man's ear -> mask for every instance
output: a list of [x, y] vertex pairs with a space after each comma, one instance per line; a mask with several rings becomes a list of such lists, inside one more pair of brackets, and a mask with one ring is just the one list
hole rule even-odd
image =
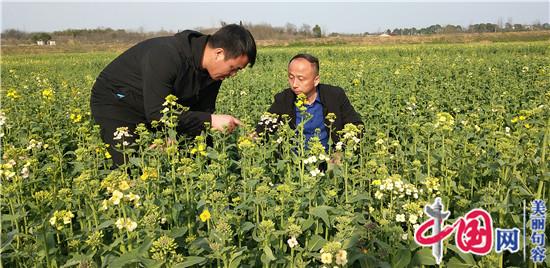
[[214, 51], [215, 56], [215, 60], [224, 60], [225, 58], [225, 52], [223, 48], [215, 48]]
[[320, 77], [318, 74], [314, 79], [314, 85], [317, 86], [318, 86], [318, 85], [320, 82]]

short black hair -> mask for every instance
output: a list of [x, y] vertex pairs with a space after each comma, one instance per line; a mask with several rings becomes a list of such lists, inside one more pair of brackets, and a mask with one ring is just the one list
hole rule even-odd
[[310, 54], [305, 53], [301, 53], [296, 55], [289, 61], [288, 66], [294, 60], [299, 58], [304, 59], [311, 63], [314, 67], [315, 74], [319, 75], [319, 59], [314, 56]]
[[251, 33], [243, 27], [235, 24], [229, 24], [220, 29], [211, 36], [208, 41], [211, 48], [224, 48], [226, 59], [233, 59], [243, 55], [248, 56], [249, 65], [251, 68], [254, 64], [256, 59], [256, 54], [257, 54], [255, 41]]

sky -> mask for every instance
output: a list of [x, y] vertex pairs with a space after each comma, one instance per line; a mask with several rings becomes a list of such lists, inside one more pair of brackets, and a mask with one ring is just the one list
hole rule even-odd
[[165, 30], [174, 31], [204, 27], [219, 27], [221, 21], [230, 23], [247, 22], [256, 24], [267, 23], [273, 26], [284, 26], [288, 23], [295, 24], [298, 28], [303, 24], [320, 25], [324, 32], [354, 33], [377, 32], [397, 28], [421, 28], [436, 24], [444, 25], [448, 24], [465, 26], [478, 23], [510, 23], [531, 24], [536, 22], [549, 23], [550, 1], [503, 1], [487, 0], [483, 2], [469, 0], [459, 1], [387, 1], [383, 2], [361, 1], [342, 2], [328, 1], [283, 2], [251, 1], [232, 2], [226, 1], [204, 1], [192, 2], [167, 0], [163, 2], [147, 1], [117, 2], [104, 0], [91, 2], [75, 1], [52, 2], [42, 1], [1, 1], [2, 14], [1, 29], [16, 29], [30, 32], [72, 29], [94, 29], [98, 27], [139, 31], [152, 31]]

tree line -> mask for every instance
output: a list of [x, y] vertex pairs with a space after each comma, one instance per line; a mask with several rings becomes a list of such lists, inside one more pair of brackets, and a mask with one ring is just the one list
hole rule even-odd
[[[550, 23], [541, 24], [537, 23], [530, 25], [506, 23], [500, 23], [496, 24], [490, 23], [485, 23], [475, 24], [464, 27], [457, 25], [441, 25], [437, 24], [422, 28], [402, 28], [388, 29], [384, 32], [356, 34], [334, 33], [327, 34], [327, 29], [317, 24], [313, 26], [305, 23], [299, 26], [288, 22], [285, 26], [275, 26], [265, 23], [260, 24], [244, 23], [239, 23], [249, 29], [254, 36], [256, 40], [290, 40], [308, 38], [320, 38], [326, 36], [361, 36], [384, 33], [392, 35], [423, 35], [457, 33], [515, 32], [522, 31], [550, 30]], [[55, 40], [62, 42], [88, 42], [93, 43], [110, 42], [131, 43], [158, 36], [174, 35], [174, 32], [163, 30], [151, 32], [146, 32], [141, 28], [135, 31], [121, 29], [103, 28], [95, 29], [68, 29], [60, 31], [48, 32], [27, 32], [16, 29], [10, 29], [4, 30], [1, 34], [2, 41], [30, 42]], [[212, 33], [218, 28], [196, 28], [196, 30], [206, 33]], [[221, 21], [221, 26], [228, 23]]]
[[527, 31], [550, 30], [550, 24], [548, 23], [541, 24], [537, 23], [529, 25], [519, 24], [513, 24], [509, 22], [504, 24], [500, 23], [496, 24], [492, 23], [483, 23], [470, 25], [467, 27], [463, 27], [459, 25], [446, 25], [442, 26], [438, 24], [423, 28], [396, 28], [392, 30], [388, 29], [384, 32], [387, 34], [396, 35], [423, 35], [438, 34], [461, 33], [478, 33], [501, 32], [516, 32]]

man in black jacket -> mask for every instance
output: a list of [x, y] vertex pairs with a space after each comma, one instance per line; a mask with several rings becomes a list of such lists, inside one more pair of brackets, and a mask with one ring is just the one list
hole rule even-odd
[[[319, 67], [319, 62], [317, 58], [308, 54], [298, 54], [291, 59], [288, 65], [288, 81], [290, 87], [275, 95], [274, 102], [267, 112], [280, 116], [287, 114], [290, 119], [289, 124], [294, 129], [303, 120], [302, 113], [296, 103], [297, 95], [304, 94], [306, 98], [306, 103], [302, 109], [313, 117], [304, 124], [304, 133], [306, 137], [306, 142], [312, 136], [317, 135], [316, 129], [319, 129], [318, 135], [323, 145], [328, 149], [328, 142], [329, 134], [335, 144], [339, 139], [337, 132], [343, 129], [345, 124], [350, 123], [357, 125], [363, 124], [360, 116], [354, 109], [342, 88], [325, 84], [320, 84]], [[265, 131], [272, 131], [277, 127], [274, 121], [268, 122], [259, 122], [255, 132], [259, 134]], [[333, 122], [326, 116], [332, 112], [336, 117]], [[332, 125], [332, 133], [328, 133], [327, 125]]]
[[[187, 30], [171, 36], [148, 39], [135, 45], [116, 58], [100, 73], [93, 87], [91, 97], [91, 109], [95, 122], [101, 126], [101, 134], [103, 141], [111, 145], [109, 151], [118, 166], [124, 162], [123, 155], [114, 149], [122, 134], [117, 132], [118, 137], [113, 136], [119, 127], [127, 127], [132, 133], [138, 123], [150, 124], [154, 120], [160, 120], [165, 99], [169, 94], [177, 96], [179, 104], [189, 107], [189, 111], [182, 113], [178, 120], [178, 132], [193, 135], [199, 134], [207, 121], [213, 129], [231, 131], [242, 123], [234, 116], [214, 114], [216, 98], [223, 79], [233, 76], [247, 65], [253, 66], [256, 58], [256, 45], [251, 33], [240, 25], [227, 25], [212, 35], [205, 35], [198, 32]], [[135, 137], [125, 136], [125, 142], [131, 143]]]

